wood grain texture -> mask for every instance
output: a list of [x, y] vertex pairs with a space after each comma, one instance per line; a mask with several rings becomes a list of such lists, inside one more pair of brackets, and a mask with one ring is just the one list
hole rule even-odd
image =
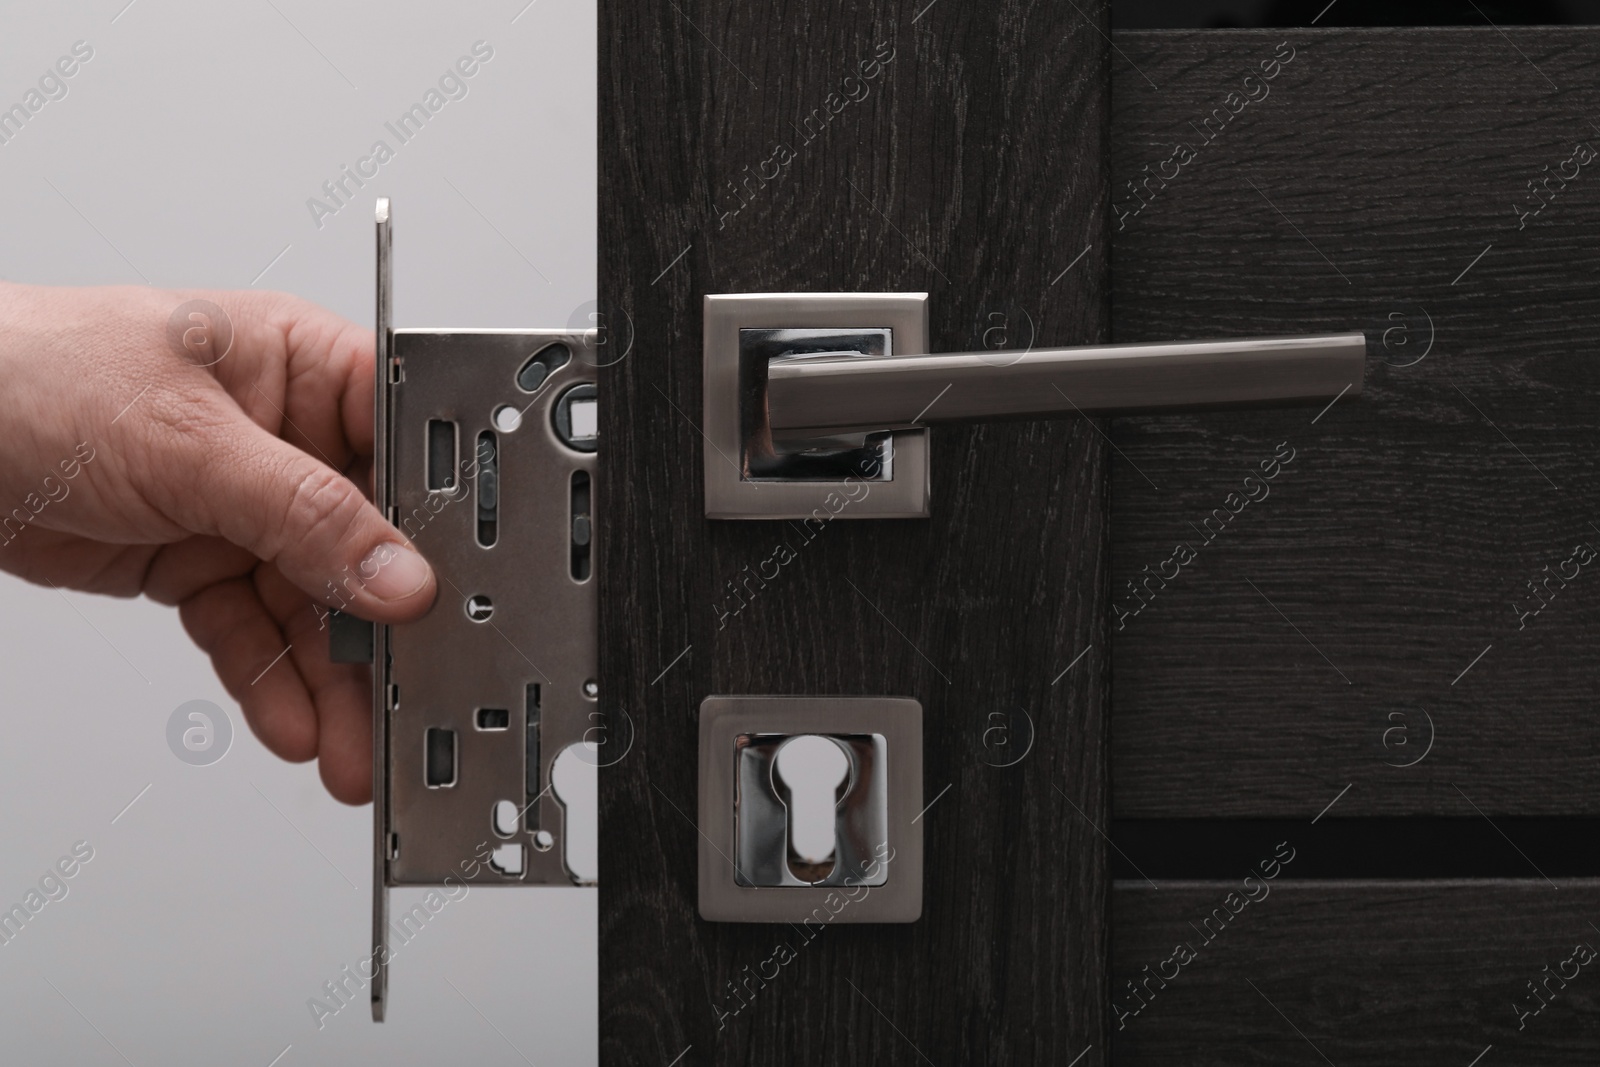
[[[716, 292], [930, 291], [935, 349], [981, 347], [994, 311], [1031, 324], [1039, 343], [1088, 343], [1108, 336], [1105, 137], [1108, 84], [1104, 3], [905, 6], [602, 2], [600, 6], [600, 293], [633, 321], [632, 353], [602, 373], [601, 469], [598, 479], [602, 702], [634, 722], [634, 747], [601, 775], [601, 1061], [692, 1064], [1067, 1063], [1091, 1044], [1104, 1055], [1105, 847], [1090, 822], [1104, 819], [1105, 589], [1108, 578], [1104, 440], [1085, 423], [993, 426], [934, 435], [934, 518], [924, 521], [833, 521], [809, 539], [791, 523], [706, 521], [701, 488], [701, 297]], [[909, 695], [924, 704], [927, 857], [923, 918], [913, 925], [836, 927], [803, 946], [789, 927], [703, 923], [696, 914], [696, 707], [716, 693]], [[984, 763], [989, 714], [1022, 710], [1039, 726], [1031, 753], [1011, 769]], [[757, 569], [786, 538], [797, 557], [719, 626], [727, 583]], [[786, 941], [796, 954], [741, 1012], [719, 1021], [729, 982], [759, 968]], [[754, 174], [742, 198], [728, 184]]]
[[[1600, 882], [1563, 880], [1558, 891], [1543, 881], [1455, 882], [1293, 882], [1280, 878], [1266, 895], [1225, 921], [1202, 922], [1242, 885], [1242, 880], [1218, 882], [1115, 883], [1113, 891], [1112, 1050], [1118, 1064], [1251, 1065], [1475, 1064], [1569, 1065], [1595, 1062], [1600, 1043], [1594, 1017], [1600, 1009], [1600, 959], [1579, 967], [1563, 964], [1580, 942], [1600, 951], [1600, 935], [1589, 920], [1600, 908]], [[1540, 1011], [1526, 983], [1546, 980], [1545, 966], [1577, 977], [1549, 980], [1549, 1003]], [[1180, 969], [1168, 962], [1179, 944], [1189, 945], [1196, 955]]]
[[[1523, 221], [1514, 205], [1534, 206], [1528, 183], [1571, 165], [1578, 144], [1600, 149], [1600, 29], [1293, 30], [1118, 34], [1113, 86], [1113, 327], [1116, 341], [1365, 329], [1372, 343], [1363, 398], [1317, 408], [1118, 420], [1113, 468], [1113, 602], [1131, 613], [1114, 624], [1113, 782], [1118, 816], [1313, 816], [1351, 783], [1332, 815], [1600, 813], [1600, 731], [1594, 727], [1600, 678], [1600, 565], [1584, 566], [1542, 609], [1525, 583], [1562, 569], [1580, 541], [1600, 550], [1600, 368], [1594, 340], [1600, 317], [1600, 159], [1550, 183], [1543, 210]], [[1283, 441], [1295, 452], [1260, 502], [1247, 503], [1208, 544], [1200, 526]], [[1126, 583], [1162, 569], [1180, 542], [1197, 554], [1138, 611]], [[1287, 41], [1295, 56], [1264, 84], [1259, 65]], [[1126, 183], [1152, 173], [1173, 175], [1137, 194]], [[1231, 114], [1229, 91], [1262, 97]], [[1195, 156], [1167, 165], [1181, 141]]]

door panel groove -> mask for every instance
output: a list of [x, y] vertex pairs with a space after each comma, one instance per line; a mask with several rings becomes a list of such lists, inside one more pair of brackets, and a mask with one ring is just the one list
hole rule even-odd
[[1275, 842], [1292, 841], [1300, 855], [1282, 871], [1285, 879], [1366, 879], [1577, 878], [1600, 877], [1600, 852], [1585, 843], [1600, 840], [1600, 819], [1507, 817], [1498, 819], [1419, 817], [1346, 819], [1327, 816], [1312, 826], [1307, 819], [1116, 819], [1111, 822], [1111, 876], [1133, 882], [1145, 877], [1155, 880], [1224, 878], [1249, 869], [1259, 857], [1270, 855]]
[[1112, 907], [1111, 1030], [1117, 1064], [1569, 1064], [1597, 1062], [1600, 975], [1586, 958], [1600, 942], [1600, 873], [1591, 848], [1600, 815], [1599, 659], [1600, 519], [1600, 370], [1592, 340], [1600, 326], [1600, 134], [1595, 122], [1600, 29], [1489, 28], [1120, 32], [1113, 78], [1113, 332], [1117, 341], [1364, 329], [1371, 347], [1362, 395], [1314, 412], [1236, 412], [1116, 420], [1112, 472]]

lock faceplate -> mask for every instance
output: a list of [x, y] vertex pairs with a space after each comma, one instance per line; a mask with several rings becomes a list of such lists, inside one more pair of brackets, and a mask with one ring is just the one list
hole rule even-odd
[[[701, 704], [699, 730], [699, 912], [705, 920], [733, 922], [913, 922], [921, 916], [924, 835], [916, 818], [922, 807], [922, 709], [914, 699], [882, 697], [711, 696]], [[850, 776], [838, 806], [832, 868], [812, 882], [796, 874], [789, 846], [789, 817], [772, 770], [784, 743], [807, 734], [825, 737], [840, 745], [850, 760]]]

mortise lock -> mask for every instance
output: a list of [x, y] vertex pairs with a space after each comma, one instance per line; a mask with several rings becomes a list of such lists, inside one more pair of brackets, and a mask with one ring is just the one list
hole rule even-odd
[[[573, 886], [597, 881], [592, 843], [579, 847], [575, 832], [581, 805], [592, 801], [583, 781], [604, 758], [585, 742], [607, 733], [598, 703], [598, 597], [592, 569], [599, 537], [597, 514], [597, 330], [395, 330], [391, 320], [391, 228], [388, 199], [379, 199], [377, 211], [377, 368], [375, 396], [374, 502], [399, 532], [427, 556], [439, 580], [438, 598], [426, 616], [408, 624], [376, 627], [344, 616], [334, 622], [330, 652], [337, 661], [373, 663], [374, 782], [372, 1011], [375, 1020], [384, 1018], [390, 938], [403, 942], [413, 933], [415, 911], [390, 918], [388, 889], [395, 886]], [[582, 821], [592, 829], [594, 811], [582, 811]]]
[[1318, 403], [1361, 391], [1367, 342], [1361, 333], [938, 354], [927, 354], [927, 294], [747, 294], [704, 297], [705, 510], [709, 518], [909, 518], [929, 515], [928, 425], [1002, 419], [1150, 413], [1208, 408]]

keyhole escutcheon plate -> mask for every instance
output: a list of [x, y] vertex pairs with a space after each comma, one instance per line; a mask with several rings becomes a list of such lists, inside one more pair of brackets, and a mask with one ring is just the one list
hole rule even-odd
[[[701, 704], [699, 728], [699, 911], [705, 920], [740, 922], [911, 922], [921, 916], [923, 835], [915, 818], [922, 808], [922, 708], [915, 699], [882, 697], [711, 696]], [[839, 759], [830, 761], [827, 747], [832, 746]]]

